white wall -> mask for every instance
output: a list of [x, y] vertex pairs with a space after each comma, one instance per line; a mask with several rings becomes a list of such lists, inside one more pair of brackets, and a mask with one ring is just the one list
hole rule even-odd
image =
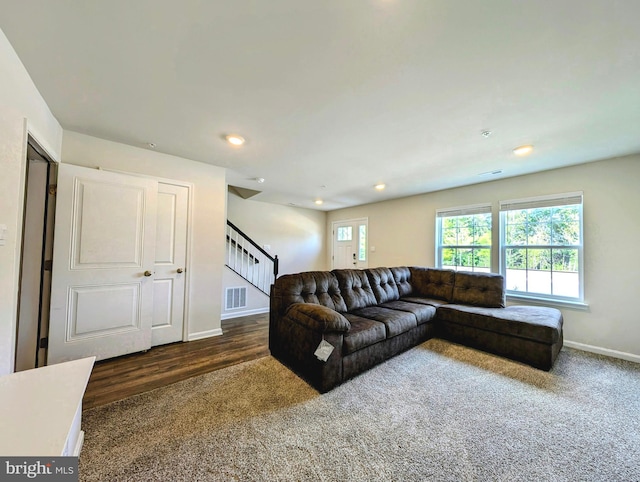
[[279, 274], [294, 273], [305, 271], [326, 269], [326, 251], [325, 247], [326, 213], [321, 211], [267, 203], [241, 198], [230, 192], [228, 198], [227, 216], [230, 221], [254, 240], [260, 245], [271, 245], [270, 254], [279, 256], [280, 264]]
[[[230, 269], [226, 268], [223, 272], [222, 287], [223, 285], [222, 302], [223, 306], [222, 315], [222, 320], [262, 313], [267, 313], [269, 310], [269, 297], [249, 283]], [[227, 288], [237, 288], [240, 287], [247, 287], [247, 304], [244, 308], [231, 309], [227, 310], [225, 306], [226, 304], [225, 297]]]
[[[249, 236], [261, 246], [270, 245], [268, 252], [272, 255], [279, 255], [279, 275], [307, 271], [328, 269], [325, 264], [326, 212], [267, 203], [242, 198], [230, 192], [228, 196], [227, 216], [230, 221]], [[223, 292], [228, 287], [248, 286], [248, 307], [244, 310], [223, 310], [223, 317], [227, 318], [268, 311], [269, 305], [269, 298], [263, 295], [244, 280], [227, 269], [223, 279]]]
[[[640, 204], [640, 154], [470, 186], [330, 212], [327, 218], [327, 227], [334, 221], [359, 217], [369, 217], [369, 246], [375, 246], [375, 252], [370, 252], [369, 266], [435, 265], [435, 209], [487, 202], [493, 203], [495, 221], [499, 200], [513, 199], [576, 191], [584, 191], [584, 208], [585, 302], [589, 305], [587, 310], [561, 308], [565, 321], [565, 344], [640, 362], [640, 329], [638, 323], [637, 299], [640, 294], [640, 257], [634, 255], [637, 242], [640, 237], [640, 216], [637, 211]], [[329, 235], [326, 243], [332, 242]]]
[[189, 281], [188, 314], [187, 322], [190, 340], [220, 333], [222, 302], [221, 298], [225, 240], [226, 183], [225, 170], [215, 166], [109, 141], [65, 130], [62, 151], [62, 162], [93, 168], [97, 167], [190, 182], [194, 185], [192, 212], [192, 223], [191, 256], [187, 272]]
[[6, 238], [0, 248], [0, 375], [13, 372], [14, 368], [18, 286], [24, 194], [24, 178], [26, 170], [26, 145], [28, 132], [32, 135], [54, 160], [60, 158], [62, 129], [33, 83], [24, 67], [2, 31], [0, 32], [0, 139], [0, 224], [7, 226]]

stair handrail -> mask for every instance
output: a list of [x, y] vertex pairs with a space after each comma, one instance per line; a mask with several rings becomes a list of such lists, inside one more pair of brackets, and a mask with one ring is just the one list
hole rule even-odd
[[227, 219], [227, 225], [233, 229], [245, 239], [253, 246], [274, 263], [274, 277], [277, 277], [278, 273], [278, 267], [279, 261], [277, 255], [273, 256], [260, 246], [252, 239], [245, 233], [230, 221]]

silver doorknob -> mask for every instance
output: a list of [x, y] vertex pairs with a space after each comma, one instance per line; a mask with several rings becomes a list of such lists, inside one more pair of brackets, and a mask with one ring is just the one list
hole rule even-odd
[[181, 274], [182, 273], [185, 271], [181, 268], [178, 268], [177, 271], [177, 273]]
[[147, 270], [148, 271], [146, 271], [143, 273], [145, 277], [149, 277], [152, 276], [152, 272]]

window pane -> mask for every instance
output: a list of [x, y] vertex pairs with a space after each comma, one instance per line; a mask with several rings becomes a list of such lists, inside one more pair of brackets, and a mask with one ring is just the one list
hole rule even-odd
[[515, 248], [511, 248], [506, 250], [506, 266], [507, 270], [512, 269], [516, 269], [525, 270], [527, 265], [526, 264], [526, 249]]
[[442, 250], [442, 267], [448, 269], [453, 269], [456, 265], [456, 248], [446, 248]]
[[529, 293], [544, 294], [551, 294], [551, 271], [537, 271], [527, 270], [527, 290]]
[[487, 214], [485, 215], [478, 215], [476, 218], [475, 228], [474, 243], [472, 244], [480, 245], [491, 246], [491, 214]]
[[469, 245], [473, 244], [473, 227], [460, 227], [458, 231], [458, 240], [457, 245]]
[[366, 225], [360, 225], [359, 228], [359, 261], [366, 261]]
[[490, 256], [491, 252], [490, 249], [475, 249], [474, 252], [474, 268], [490, 268]]
[[555, 208], [552, 217], [552, 233], [554, 245], [575, 245], [580, 244], [580, 219], [579, 206], [570, 206]]
[[527, 226], [528, 234], [528, 238], [527, 245], [549, 245], [551, 242], [551, 222], [541, 222], [539, 223], [529, 223]]
[[458, 266], [462, 266], [466, 268], [473, 268], [473, 253], [471, 249], [458, 249]]
[[577, 298], [579, 297], [579, 272], [553, 272], [553, 279], [552, 277], [553, 285], [553, 294], [559, 296], [563, 296]]
[[527, 224], [508, 224], [506, 227], [506, 244], [511, 245], [527, 245]]
[[520, 291], [527, 292], [527, 274], [526, 270], [522, 269], [506, 269], [506, 289], [514, 291]]
[[352, 228], [351, 226], [347, 226], [345, 227], [338, 227], [337, 232], [337, 240], [340, 241], [351, 241], [352, 239]]
[[549, 271], [551, 268], [551, 249], [527, 249], [527, 269], [529, 270], [544, 271]]
[[526, 224], [527, 220], [527, 210], [513, 210], [507, 212], [507, 224]]
[[457, 245], [457, 229], [455, 226], [451, 228], [447, 228], [443, 229], [442, 238], [442, 244], [446, 246], [447, 245]]

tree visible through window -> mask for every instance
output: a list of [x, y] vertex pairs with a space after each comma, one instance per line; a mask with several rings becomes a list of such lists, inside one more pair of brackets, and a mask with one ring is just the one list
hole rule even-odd
[[492, 229], [491, 206], [486, 205], [437, 211], [437, 218], [437, 265], [441, 268], [462, 271], [472, 271], [491, 272], [491, 247]]

